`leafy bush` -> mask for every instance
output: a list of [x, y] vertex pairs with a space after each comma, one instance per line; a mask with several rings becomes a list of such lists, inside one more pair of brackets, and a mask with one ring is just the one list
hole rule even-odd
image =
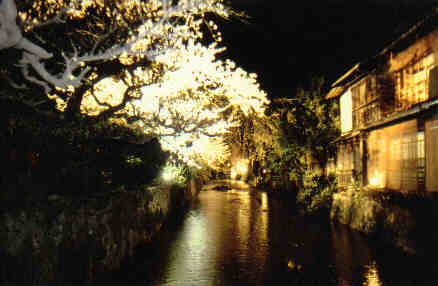
[[324, 210], [329, 210], [331, 206], [333, 194], [337, 191], [337, 184], [335, 175], [330, 175], [316, 174], [311, 171], [307, 170], [303, 176], [303, 187], [300, 191], [297, 196], [297, 203], [302, 206], [305, 211], [309, 213], [315, 213]]
[[[334, 158], [336, 151], [335, 139], [340, 135], [338, 115], [338, 107], [335, 101], [326, 99], [326, 92], [329, 87], [323, 78], [316, 78], [311, 81], [309, 89], [299, 88], [291, 97], [274, 99], [270, 106], [269, 112], [273, 121], [279, 128], [281, 134], [278, 147], [273, 150], [268, 158], [266, 166], [269, 170], [270, 180], [278, 183], [279, 188], [293, 190], [300, 189], [300, 200], [307, 201], [306, 206], [318, 205], [319, 204], [326, 205], [329, 195], [334, 189], [334, 178], [313, 174], [308, 169], [316, 165], [321, 169], [325, 169], [330, 159]], [[315, 201], [313, 204], [309, 201]]]
[[296, 144], [288, 144], [277, 151], [271, 153], [266, 163], [265, 167], [267, 171], [264, 175], [266, 181], [271, 184], [274, 189], [279, 189], [289, 191], [288, 188], [291, 182], [300, 182], [302, 174], [306, 166], [305, 157], [305, 151], [303, 147]]

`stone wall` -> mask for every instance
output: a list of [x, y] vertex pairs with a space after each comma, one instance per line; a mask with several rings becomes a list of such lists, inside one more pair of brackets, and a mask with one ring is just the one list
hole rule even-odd
[[80, 200], [53, 195], [46, 202], [21, 210], [6, 210], [0, 213], [0, 285], [66, 285], [75, 284], [84, 285], [109, 271], [117, 270], [123, 260], [133, 255], [139, 245], [150, 242], [172, 212], [185, 206], [196, 195], [196, 185], [193, 181], [187, 190], [164, 186], [150, 187], [144, 191], [126, 192], [118, 192]]
[[[433, 208], [433, 201], [426, 198], [421, 198], [404, 197], [400, 194], [348, 190], [334, 195], [330, 216], [333, 220], [349, 226], [370, 236], [379, 237], [410, 254], [415, 254], [423, 251], [420, 249], [426, 245], [422, 241], [420, 244], [421, 234], [427, 227], [424, 223], [429, 209]], [[398, 200], [394, 196], [399, 196]]]

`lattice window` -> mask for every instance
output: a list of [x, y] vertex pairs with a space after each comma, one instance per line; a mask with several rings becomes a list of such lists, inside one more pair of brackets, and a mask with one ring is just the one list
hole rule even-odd
[[377, 186], [381, 186], [396, 190], [417, 190], [419, 186], [424, 183], [424, 132], [418, 131], [416, 119], [370, 132], [368, 139], [368, 152], [369, 156], [367, 161], [369, 178], [369, 182]]

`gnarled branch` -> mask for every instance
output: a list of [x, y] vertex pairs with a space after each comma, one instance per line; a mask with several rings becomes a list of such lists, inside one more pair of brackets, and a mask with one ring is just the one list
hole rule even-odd
[[[63, 89], [73, 89], [82, 85], [89, 71], [89, 67], [85, 67], [87, 63], [102, 61], [109, 61], [123, 54], [132, 55], [142, 55], [152, 60], [167, 50], [162, 47], [148, 47], [147, 50], [137, 50], [133, 47], [141, 41], [151, 37], [169, 39], [175, 36], [174, 33], [163, 31], [164, 23], [174, 16], [183, 15], [187, 9], [192, 9], [191, 1], [186, 1], [187, 7], [180, 5], [173, 6], [169, 5], [168, 0], [164, 0], [162, 8], [164, 15], [161, 19], [139, 32], [126, 42], [121, 44], [116, 45], [102, 52], [96, 52], [99, 43], [104, 40], [107, 35], [103, 35], [89, 53], [85, 53], [80, 56], [75, 47], [73, 45], [74, 53], [70, 58], [63, 54], [65, 67], [63, 72], [59, 74], [53, 74], [45, 67], [44, 60], [54, 57], [53, 55], [41, 47], [24, 38], [16, 22], [17, 14], [17, 9], [14, 0], [3, 0], [0, 6], [0, 49], [17, 48], [23, 50], [23, 57], [21, 61], [23, 75], [28, 80], [43, 87], [46, 93], [51, 93], [51, 87]], [[62, 21], [62, 15], [68, 10], [62, 10], [53, 19], [49, 20], [46, 24]], [[41, 79], [31, 76], [26, 65], [31, 66]]]

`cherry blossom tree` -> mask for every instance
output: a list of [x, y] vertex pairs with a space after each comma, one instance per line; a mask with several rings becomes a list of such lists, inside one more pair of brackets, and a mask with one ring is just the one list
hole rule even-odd
[[[3, 0], [0, 6], [0, 50], [15, 49], [22, 51], [18, 65], [21, 73], [27, 81], [44, 89], [44, 94], [50, 99], [61, 101], [66, 105], [76, 103], [77, 108], [79, 105], [81, 94], [92, 86], [99, 77], [117, 74], [128, 67], [148, 64], [154, 62], [155, 58], [168, 51], [178, 49], [189, 39], [199, 39], [203, 36], [200, 30], [207, 13], [214, 13], [227, 18], [231, 13], [218, 0], [186, 0], [176, 1], [162, 0], [140, 1], [90, 1], [86, 0], [80, 1], [20, 1], [22, 8], [19, 12], [14, 0]], [[23, 87], [12, 80], [4, 71], [3, 75], [13, 87]], [[22, 23], [19, 27], [17, 19]], [[70, 100], [75, 97], [79, 100]]]
[[[6, 87], [0, 91], [0, 97], [19, 101], [38, 110], [46, 108], [47, 103], [55, 104], [56, 110], [65, 115], [80, 114], [103, 120], [110, 120], [133, 127], [149, 137], [159, 137], [163, 147], [175, 154], [183, 161], [196, 165], [212, 165], [222, 164], [229, 159], [228, 148], [222, 139], [223, 135], [239, 124], [238, 115], [242, 114], [263, 117], [267, 102], [266, 95], [258, 86], [255, 74], [249, 74], [229, 60], [218, 60], [217, 55], [225, 48], [220, 48], [221, 35], [211, 15], [227, 18], [235, 14], [219, 0], [151, 0], [147, 1], [133, 0], [75, 0], [51, 1], [2, 0], [0, 7], [0, 57], [7, 61], [6, 68], [0, 69], [1, 85]], [[210, 38], [206, 38], [206, 31], [210, 32]]]
[[[143, 86], [138, 91], [139, 95], [115, 113], [111, 112], [111, 118], [119, 120], [120, 124], [134, 125], [150, 136], [162, 137], [161, 144], [167, 150], [178, 155], [183, 161], [193, 164], [209, 165], [211, 167], [219, 165], [223, 166], [230, 158], [231, 144], [225, 144], [224, 138], [236, 127], [241, 125], [241, 116], [250, 116], [263, 119], [265, 108], [269, 102], [257, 83], [255, 74], [249, 74], [229, 60], [217, 60], [216, 55], [224, 49], [217, 48], [215, 44], [205, 47], [190, 40], [187, 45], [176, 52], [164, 54], [156, 59], [158, 63], [167, 67], [159, 82]], [[83, 112], [97, 117], [105, 115], [121, 102], [132, 84], [132, 80], [141, 79], [147, 82], [151, 71], [147, 69], [139, 69], [134, 72], [135, 78], [122, 82], [109, 78], [103, 80], [95, 85], [94, 89], [84, 97], [82, 108]]]

